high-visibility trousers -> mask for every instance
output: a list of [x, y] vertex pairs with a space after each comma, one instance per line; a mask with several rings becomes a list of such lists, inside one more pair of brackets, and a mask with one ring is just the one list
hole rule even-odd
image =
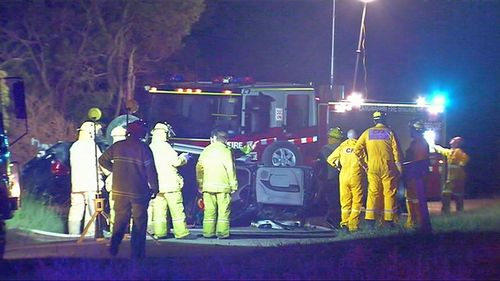
[[172, 220], [173, 233], [175, 238], [182, 238], [190, 234], [186, 224], [186, 217], [184, 211], [182, 192], [166, 192], [164, 193], [159, 193], [153, 201], [153, 230], [156, 236], [161, 237], [166, 236], [168, 232], [167, 215], [168, 211], [170, 213]]
[[351, 231], [357, 231], [359, 224], [360, 213], [362, 205], [362, 200], [363, 194], [361, 180], [361, 175], [355, 175], [348, 173], [341, 173], [339, 178], [340, 182], [340, 196], [341, 214], [341, 218], [340, 227], [347, 227]]
[[405, 193], [407, 210], [408, 215], [405, 227], [409, 228], [413, 228], [417, 226], [421, 225], [421, 220], [419, 208], [419, 202], [416, 187], [417, 189], [416, 183], [413, 179], [407, 182]]
[[[71, 204], [69, 211], [68, 218], [68, 230], [69, 234], [81, 234], [81, 223], [83, 218], [84, 226], [87, 225], [95, 211], [94, 204], [93, 200], [95, 199], [96, 192], [90, 191], [88, 192], [72, 192], [70, 196]], [[95, 231], [95, 221], [94, 221], [86, 234], [89, 236], [93, 236]]]
[[204, 211], [203, 226], [203, 236], [207, 238], [216, 236], [219, 238], [225, 238], [229, 236], [230, 222], [229, 223], [230, 211], [230, 205], [231, 197], [230, 193], [215, 193], [203, 192]]
[[454, 178], [456, 179], [447, 180], [443, 187], [442, 195], [442, 212], [446, 214], [450, 212], [450, 208], [452, 196], [454, 197], [457, 211], [463, 211], [464, 207], [465, 179], [459, 178]]
[[398, 172], [396, 167], [388, 166], [384, 166], [380, 165], [377, 169], [369, 168], [367, 173], [368, 185], [368, 189], [365, 219], [368, 220], [373, 220], [377, 219], [377, 214], [383, 210], [383, 219], [386, 221], [394, 221], [396, 218], [396, 212], [397, 208], [396, 201], [396, 196], [398, 184]]

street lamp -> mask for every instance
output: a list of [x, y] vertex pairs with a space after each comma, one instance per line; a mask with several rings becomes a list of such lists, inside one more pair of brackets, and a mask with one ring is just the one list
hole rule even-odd
[[331, 52], [331, 60], [330, 79], [330, 91], [334, 90], [333, 89], [334, 81], [334, 47], [335, 43], [334, 39], [335, 31], [335, 20], [336, 0], [331, 0], [333, 1], [332, 6], [332, 33]]
[[368, 3], [374, 1], [372, 0], [359, 0], [364, 3], [363, 5], [363, 9], [360, 28], [358, 44], [356, 52], [356, 58], [354, 74], [352, 92], [355, 92], [356, 90], [357, 76], [359, 61], [361, 50], [363, 40], [365, 33], [365, 20], [366, 16], [367, 6]]

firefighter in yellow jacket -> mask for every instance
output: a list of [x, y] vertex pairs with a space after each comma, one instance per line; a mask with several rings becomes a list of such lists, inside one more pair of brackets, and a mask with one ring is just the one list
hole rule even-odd
[[444, 148], [438, 145], [433, 146], [436, 152], [446, 157], [448, 170], [447, 175], [447, 179], [442, 191], [442, 212], [446, 214], [450, 212], [450, 203], [452, 195], [455, 199], [456, 209], [458, 211], [462, 211], [464, 206], [463, 199], [464, 201], [465, 183], [466, 174], [465, 171], [465, 166], [469, 160], [469, 156], [460, 148], [463, 144], [463, 138], [458, 136], [451, 139], [449, 143], [451, 148]]
[[210, 238], [216, 236], [221, 239], [228, 238], [229, 234], [230, 222], [229, 224], [231, 194], [237, 190], [238, 186], [235, 167], [231, 150], [226, 144], [228, 137], [226, 132], [215, 128], [211, 133], [210, 143], [201, 153], [196, 166], [196, 176], [199, 188], [203, 194], [204, 209], [203, 228], [203, 237]]
[[168, 232], [167, 219], [167, 210], [171, 214], [174, 237], [179, 239], [187, 237], [190, 233], [186, 224], [186, 217], [184, 211], [182, 191], [184, 183], [182, 176], [178, 173], [177, 168], [186, 164], [189, 158], [189, 154], [183, 153], [179, 155], [172, 147], [168, 141], [174, 134], [170, 125], [162, 122], [156, 124], [152, 131], [152, 138], [150, 146], [153, 153], [154, 161], [158, 172], [159, 192], [153, 203], [152, 213], [152, 219], [153, 229], [156, 237], [161, 238], [166, 237]]
[[341, 213], [341, 220], [340, 225], [341, 229], [346, 229], [350, 232], [354, 232], [358, 230], [359, 220], [362, 203], [363, 192], [362, 187], [362, 182], [363, 170], [357, 157], [354, 153], [354, 149], [357, 141], [357, 134], [355, 130], [351, 129], [347, 134], [348, 139], [340, 144], [327, 159], [327, 162], [334, 167], [340, 169], [339, 181]]
[[[402, 171], [400, 156], [400, 147], [392, 130], [385, 125], [386, 121], [386, 113], [382, 111], [375, 111], [373, 114], [374, 126], [365, 130], [358, 140], [354, 152], [367, 170], [368, 188], [365, 219], [369, 228], [373, 228], [376, 220], [380, 215], [383, 209], [383, 219], [392, 227], [396, 218], [397, 205], [395, 200], [398, 186], [399, 176]], [[367, 162], [362, 161], [366, 152]]]

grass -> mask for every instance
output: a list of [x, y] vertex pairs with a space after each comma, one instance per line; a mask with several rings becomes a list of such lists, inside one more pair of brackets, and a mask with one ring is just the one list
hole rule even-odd
[[32, 196], [24, 193], [21, 202], [21, 208], [15, 212], [14, 217], [6, 222], [7, 228], [17, 228], [34, 229], [60, 233], [64, 233], [65, 223], [57, 211], [38, 200], [37, 200]]
[[435, 233], [457, 232], [500, 232], [500, 206], [495, 206], [488, 208], [483, 208], [455, 214], [438, 216], [431, 217], [431, 223]]
[[[267, 248], [257, 248], [249, 253], [231, 254], [231, 247], [226, 248], [227, 255], [220, 255], [209, 250], [202, 256], [167, 258], [148, 258], [140, 262], [136, 262], [124, 259], [31, 259], [20, 261], [6, 261], [0, 269], [0, 279], [86, 280], [205, 280], [209, 279], [296, 280], [364, 280], [368, 279], [413, 280], [496, 280], [500, 277], [500, 205], [446, 216], [432, 216], [433, 234], [423, 234], [400, 229], [382, 230], [375, 232], [361, 231], [353, 235], [341, 235], [332, 242], [322, 244], [302, 245], [291, 245]], [[26, 213], [29, 209], [26, 203], [23, 208]], [[1, 276], [9, 271], [9, 275]]]

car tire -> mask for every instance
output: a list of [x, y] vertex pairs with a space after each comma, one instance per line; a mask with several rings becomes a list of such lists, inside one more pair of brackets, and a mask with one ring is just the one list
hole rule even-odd
[[267, 166], [288, 166], [290, 167], [302, 165], [302, 156], [299, 151], [297, 147], [293, 144], [289, 142], [285, 141], [278, 141], [270, 145], [264, 150], [262, 159], [262, 163]]

